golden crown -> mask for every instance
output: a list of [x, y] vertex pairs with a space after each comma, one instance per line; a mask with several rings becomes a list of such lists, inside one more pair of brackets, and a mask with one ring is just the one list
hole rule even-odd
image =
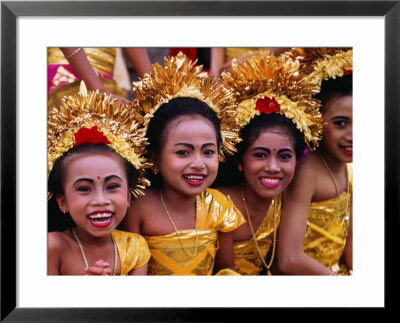
[[238, 135], [239, 129], [235, 120], [236, 112], [233, 104], [234, 102], [232, 95], [227, 89], [218, 84], [215, 80], [202, 70], [202, 66], [196, 66], [197, 61], [192, 61], [181, 52], [177, 56], [167, 57], [164, 58], [164, 67], [157, 63], [153, 63], [150, 74], [146, 74], [140, 81], [134, 84], [133, 90], [136, 94], [136, 98], [132, 103], [133, 109], [139, 113], [145, 131], [147, 131], [148, 125], [155, 112], [164, 104], [175, 98], [180, 98], [184, 97], [195, 98], [207, 104], [217, 115], [220, 120], [222, 143], [219, 153], [220, 160], [224, 161], [224, 154], [234, 154], [236, 151], [235, 146], [240, 140]]
[[143, 190], [149, 185], [149, 181], [144, 177], [144, 170], [147, 166], [146, 159], [142, 157], [147, 142], [142, 129], [136, 119], [134, 112], [125, 105], [121, 105], [117, 100], [97, 90], [88, 92], [83, 81], [81, 81], [80, 90], [76, 95], [64, 97], [60, 106], [55, 106], [50, 112], [48, 118], [48, 174], [50, 174], [55, 162], [59, 158], [70, 149], [77, 145], [78, 133], [80, 138], [85, 137], [84, 142], [91, 142], [95, 143], [102, 142], [107, 144], [136, 168], [140, 172], [138, 183], [134, 188], [131, 188], [131, 194], [136, 197], [144, 194]]
[[240, 127], [247, 125], [253, 117], [262, 113], [269, 113], [276, 112], [284, 115], [288, 118], [292, 120], [299, 130], [304, 134], [306, 143], [312, 149], [316, 148], [322, 135], [323, 120], [319, 111], [320, 103], [312, 96], [317, 93], [316, 86], [311, 82], [304, 79], [299, 72], [299, 62], [288, 57], [285, 59], [276, 57], [269, 50], [259, 50], [256, 54], [241, 62], [233, 61], [231, 71], [222, 73], [222, 84], [235, 95], [237, 110], [237, 117]]
[[341, 77], [348, 73], [352, 73], [353, 65], [353, 52], [352, 48], [330, 48], [293, 48], [282, 55], [294, 59], [299, 60], [300, 64], [300, 72], [311, 82], [315, 83], [319, 91], [319, 89], [322, 81], [331, 78]]

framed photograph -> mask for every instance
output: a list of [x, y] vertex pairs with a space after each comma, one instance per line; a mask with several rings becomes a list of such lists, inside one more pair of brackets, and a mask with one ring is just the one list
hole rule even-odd
[[[267, 315], [265, 311], [272, 308], [370, 308], [386, 310], [394, 309], [391, 289], [398, 285], [395, 260], [399, 223], [399, 152], [400, 26], [400, 1], [187, 1], [1, 1], [1, 274], [1, 319], [7, 322], [40, 321], [64, 322], [81, 321], [234, 321], [237, 315]], [[244, 277], [97, 277], [47, 276], [47, 47], [145, 47], [149, 48], [196, 47], [352, 47], [354, 51], [354, 208], [354, 274], [350, 277], [293, 276]]]

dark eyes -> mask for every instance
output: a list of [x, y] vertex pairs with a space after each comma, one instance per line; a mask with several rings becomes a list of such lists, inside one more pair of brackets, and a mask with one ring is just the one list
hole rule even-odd
[[289, 160], [293, 157], [292, 154], [288, 153], [284, 153], [280, 155], [279, 158], [283, 160]]
[[[289, 160], [293, 158], [293, 154], [286, 152], [285, 152], [278, 154], [278, 156], [279, 159], [284, 161]], [[266, 158], [267, 156], [267, 154], [262, 152], [256, 152], [255, 154], [254, 152], [254, 157], [259, 158]]]
[[178, 155], [183, 155], [181, 156], [188, 155], [189, 152], [186, 150], [180, 150], [175, 153]]
[[109, 184], [105, 187], [109, 190], [111, 190], [116, 189], [121, 187], [122, 186], [118, 183], [111, 183]]
[[346, 121], [344, 120], [336, 120], [334, 123], [335, 126], [341, 128], [346, 126]]
[[[187, 150], [178, 150], [180, 151], [176, 151], [176, 154], [181, 156], [185, 156], [190, 154], [191, 153]], [[209, 156], [215, 154], [215, 150], [209, 149], [205, 149], [203, 152], [204, 155], [208, 155]]]
[[265, 153], [257, 152], [253, 155], [258, 158], [262, 158], [266, 157], [266, 154]]
[[205, 155], [211, 155], [215, 154], [215, 151], [211, 149], [206, 149], [204, 152]]
[[77, 191], [82, 192], [89, 192], [91, 190], [89, 186], [82, 186], [84, 185], [77, 187]]
[[[92, 191], [92, 187], [88, 185], [81, 185], [76, 188], [77, 191], [80, 192], [87, 193]], [[118, 183], [110, 183], [106, 185], [106, 189], [109, 190], [114, 190], [119, 188], [122, 186]]]

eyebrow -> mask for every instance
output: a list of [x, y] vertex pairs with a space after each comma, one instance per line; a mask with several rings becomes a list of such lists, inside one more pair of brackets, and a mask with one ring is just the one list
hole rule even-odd
[[[94, 180], [90, 178], [80, 178], [76, 180], [73, 184], [74, 185], [80, 182], [84, 181], [91, 182], [89, 183], [94, 184]], [[105, 177], [104, 182], [106, 182], [110, 180], [111, 179], [115, 178], [121, 181], [123, 180], [118, 176], [116, 175], [110, 175]]]
[[[255, 147], [250, 151], [262, 150], [267, 152], [269, 153], [272, 151], [268, 148], [264, 147]], [[281, 148], [283, 149], [279, 149], [278, 152], [284, 152], [286, 151], [293, 152], [293, 149], [289, 148]]]
[[[194, 149], [194, 145], [187, 143], [176, 143], [178, 144], [174, 144], [174, 148], [176, 146], [181, 146], [179, 145], [190, 147], [188, 148]], [[212, 145], [212, 146], [216, 146], [216, 144], [214, 143], [206, 143], [202, 145], [201, 148], [205, 148], [204, 147]]]
[[351, 118], [347, 116], [343, 116], [339, 115], [340, 116], [335, 116], [331, 118], [331, 120], [340, 119], [349, 119]]

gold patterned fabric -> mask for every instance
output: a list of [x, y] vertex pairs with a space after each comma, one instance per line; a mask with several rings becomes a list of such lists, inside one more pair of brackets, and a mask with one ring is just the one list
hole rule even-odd
[[146, 264], [149, 260], [151, 256], [146, 240], [142, 236], [138, 234], [116, 230], [111, 233], [116, 242], [120, 259], [121, 267], [120, 275], [127, 275], [132, 270], [140, 267]]
[[[110, 75], [113, 75], [113, 71], [115, 63], [116, 53], [116, 48], [109, 47], [111, 48], [83, 48], [91, 66], [97, 70], [101, 71]], [[58, 65], [69, 64], [63, 53], [60, 48], [56, 47], [57, 48], [48, 48], [48, 64], [56, 64]]]
[[[264, 266], [258, 252], [253, 238], [249, 239], [250, 240], [235, 242], [234, 245], [234, 258], [236, 271], [242, 275], [258, 275], [264, 268]], [[276, 228], [278, 228], [280, 220], [282, 197], [282, 193], [280, 195], [274, 198], [269, 209], [267, 214], [258, 228], [255, 233], [255, 237], [263, 258], [264, 258], [267, 264], [269, 264], [269, 259], [265, 259], [273, 243], [274, 223], [274, 218], [276, 215]]]
[[[244, 217], [234, 205], [231, 199], [226, 195], [214, 189], [207, 189], [196, 197], [196, 206], [197, 246], [197, 254], [193, 256], [195, 250], [196, 240], [196, 233], [195, 229], [178, 231], [179, 235], [175, 232], [162, 236], [143, 236], [147, 241], [152, 256], [149, 263], [148, 275], [211, 275], [213, 270], [216, 253], [218, 249], [218, 231], [225, 232], [229, 232], [234, 230], [245, 222]], [[182, 243], [185, 249], [182, 248]]]
[[[59, 105], [63, 97], [72, 95], [78, 92], [79, 88], [80, 80], [79, 76], [73, 71], [60, 48], [48, 48], [49, 84], [48, 109], [51, 109], [55, 105]], [[116, 56], [116, 48], [83, 48], [90, 64], [94, 69], [106, 89], [113, 93], [122, 97], [126, 97], [125, 91], [119, 87], [113, 78], [114, 67]]]
[[226, 48], [225, 51], [225, 62], [227, 62], [233, 60], [234, 58], [243, 57], [253, 54], [262, 48], [249, 48], [239, 47], [237, 48]]
[[[329, 200], [314, 202], [310, 204], [307, 223], [307, 228], [304, 243], [304, 252], [322, 264], [328, 267], [342, 275], [351, 275], [352, 272], [340, 258], [341, 258], [346, 242], [350, 220], [350, 206], [352, 190], [352, 169], [350, 164], [348, 164], [347, 173], [349, 184], [349, 192], [343, 193], [339, 196]], [[346, 210], [343, 209], [341, 201], [345, 207]]]

